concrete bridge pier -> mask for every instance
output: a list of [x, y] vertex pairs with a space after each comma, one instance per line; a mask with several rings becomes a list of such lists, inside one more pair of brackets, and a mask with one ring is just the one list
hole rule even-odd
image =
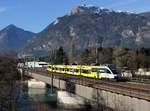
[[84, 98], [69, 92], [65, 91], [57, 91], [57, 105], [62, 108], [67, 109], [79, 109], [84, 108], [84, 109], [89, 106], [89, 105], [86, 99]]
[[46, 88], [46, 83], [39, 81], [35, 79], [31, 79], [27, 81], [28, 87], [29, 88]]

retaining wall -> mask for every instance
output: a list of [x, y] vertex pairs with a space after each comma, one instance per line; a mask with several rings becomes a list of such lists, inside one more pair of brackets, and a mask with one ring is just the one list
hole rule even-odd
[[[127, 96], [114, 93], [102, 90], [96, 89], [94, 88], [81, 85], [70, 83], [63, 80], [55, 79], [54, 77], [53, 81], [53, 85], [58, 88], [62, 90], [66, 90], [70, 92], [85, 98], [90, 101], [90, 103], [94, 105], [99, 106], [99, 104], [101, 104], [105, 106], [109, 107], [115, 110], [116, 111], [150, 111], [150, 101], [143, 100]], [[46, 76], [44, 76], [34, 73], [30, 73], [31, 76], [36, 79], [44, 82], [48, 84], [51, 84], [51, 78]]]

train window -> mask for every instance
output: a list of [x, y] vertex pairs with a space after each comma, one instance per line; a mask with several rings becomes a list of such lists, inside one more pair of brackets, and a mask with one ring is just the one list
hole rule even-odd
[[63, 71], [63, 68], [59, 68], [60, 71]]
[[66, 69], [67, 72], [69, 72], [69, 69]]
[[111, 74], [111, 73], [108, 69], [102, 68], [101, 68], [97, 70], [99, 71], [97, 72], [103, 73], [107, 73]]
[[71, 68], [69, 71], [72, 72], [74, 72], [74, 69]]
[[90, 73], [90, 70], [83, 70], [80, 72], [88, 74]]
[[70, 71], [71, 72], [79, 72], [79, 69], [75, 69], [71, 68]]
[[97, 72], [99, 70], [96, 68], [92, 68], [92, 72]]
[[79, 69], [74, 69], [74, 72], [79, 72]]
[[102, 73], [106, 73], [107, 72], [103, 69], [99, 69], [98, 72]]

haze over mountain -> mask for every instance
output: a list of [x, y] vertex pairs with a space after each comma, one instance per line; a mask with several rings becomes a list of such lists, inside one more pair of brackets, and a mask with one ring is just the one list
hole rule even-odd
[[54, 22], [49, 25], [42, 31], [36, 35], [36, 37], [31, 40], [27, 45], [25, 50], [28, 52], [38, 51], [43, 50], [47, 50], [47, 51], [57, 47], [62, 46], [67, 50], [71, 47], [73, 46], [78, 50], [83, 49], [89, 47], [95, 47], [96, 44], [103, 47], [119, 47], [132, 48], [150, 47], [150, 20], [146, 17], [139, 15], [141, 14], [136, 14], [128, 12], [118, 12], [108, 9], [102, 9], [98, 7], [92, 6], [88, 7], [82, 6], [75, 6], [77, 7], [73, 7], [71, 11], [67, 14], [62, 17], [58, 17]]
[[18, 52], [22, 50], [27, 43], [35, 34], [32, 32], [26, 31], [20, 28], [16, 27], [16, 26], [11, 24], [11, 25], [8, 26], [0, 31], [0, 52], [6, 52], [13, 51]]

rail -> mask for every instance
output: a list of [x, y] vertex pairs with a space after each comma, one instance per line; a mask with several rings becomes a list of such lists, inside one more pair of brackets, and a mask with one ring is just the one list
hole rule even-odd
[[29, 70], [27, 71], [32, 72], [42, 75], [47, 76], [51, 76], [51, 74], [53, 74], [55, 79], [56, 78], [66, 80], [75, 84], [85, 85], [86, 86], [107, 91], [120, 94], [128, 96], [137, 98], [146, 100], [150, 101], [150, 84], [137, 83], [133, 82], [123, 82], [109, 81], [99, 80], [101, 79], [90, 78], [79, 76], [65, 74], [53, 73], [48, 72], [44, 70]]

